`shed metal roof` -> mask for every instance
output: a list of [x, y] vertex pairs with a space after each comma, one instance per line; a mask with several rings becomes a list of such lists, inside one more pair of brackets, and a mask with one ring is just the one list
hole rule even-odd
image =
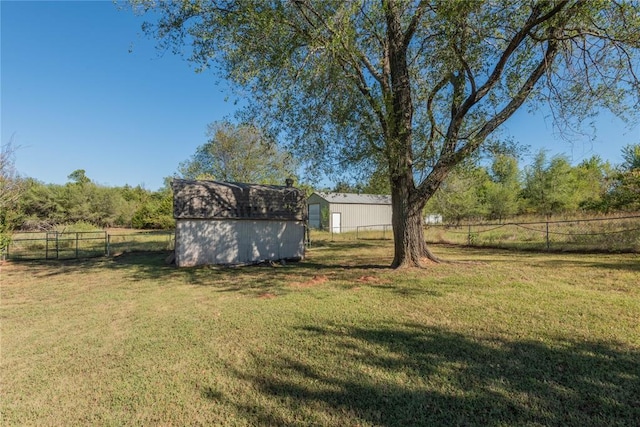
[[264, 219], [289, 220], [305, 220], [305, 193], [295, 187], [237, 183], [201, 180], [192, 180], [174, 179], [172, 185], [174, 196], [174, 219]]
[[356, 194], [350, 193], [317, 192], [314, 194], [316, 194], [330, 203], [337, 204], [359, 204], [382, 205], [391, 205], [391, 196], [389, 195]]

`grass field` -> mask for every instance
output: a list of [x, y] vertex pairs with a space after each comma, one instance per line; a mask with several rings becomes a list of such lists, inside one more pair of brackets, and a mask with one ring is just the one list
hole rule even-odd
[[126, 253], [117, 257], [82, 260], [5, 262], [0, 268], [2, 337], [1, 342], [2, 425], [238, 425], [399, 426], [422, 425], [637, 426], [640, 419], [640, 258], [637, 254], [601, 255], [519, 253], [434, 246], [434, 252], [444, 258], [475, 263], [438, 264], [422, 270], [390, 271], [392, 242], [315, 242], [304, 262], [275, 267], [259, 266], [233, 269], [208, 267], [180, 269], [163, 264], [166, 253]]

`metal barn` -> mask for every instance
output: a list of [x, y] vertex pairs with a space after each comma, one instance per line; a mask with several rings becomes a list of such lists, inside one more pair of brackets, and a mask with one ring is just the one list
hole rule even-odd
[[228, 265], [254, 263], [271, 260], [298, 260], [304, 258], [304, 245], [306, 209], [304, 192], [291, 186], [274, 186], [197, 180], [199, 181], [175, 179], [172, 184], [174, 196], [174, 217], [176, 221], [175, 261], [177, 266], [191, 266], [213, 264]]
[[360, 228], [375, 229], [380, 229], [391, 224], [392, 209], [391, 204], [391, 196], [387, 195], [355, 194], [345, 193], [315, 192], [308, 198], [307, 202], [310, 227], [329, 230], [335, 233], [356, 231]]

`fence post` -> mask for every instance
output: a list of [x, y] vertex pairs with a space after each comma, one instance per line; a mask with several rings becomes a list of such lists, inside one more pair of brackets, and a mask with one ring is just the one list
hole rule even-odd
[[55, 244], [56, 250], [56, 259], [59, 259], [59, 234], [56, 230], [55, 234], [56, 238], [56, 246]]
[[468, 227], [468, 246], [471, 246], [471, 240], [472, 242], [471, 233], [471, 225], [469, 222]]
[[[310, 232], [310, 228], [306, 222], [304, 225], [304, 230], [306, 242], [306, 246], [309, 247], [311, 246]], [[172, 234], [172, 246], [175, 251], [175, 230]]]
[[75, 254], [75, 258], [78, 259], [78, 255], [79, 255], [78, 251], [79, 233], [80, 232], [76, 232], [76, 239]]
[[547, 220], [546, 225], [546, 250], [549, 251], [550, 249], [549, 231], [549, 223]]
[[110, 236], [105, 230], [105, 252], [107, 257], [111, 256], [110, 255]]

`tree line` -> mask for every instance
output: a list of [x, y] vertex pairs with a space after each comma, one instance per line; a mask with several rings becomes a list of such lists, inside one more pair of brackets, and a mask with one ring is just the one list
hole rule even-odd
[[[565, 156], [549, 157], [545, 151], [540, 151], [529, 166], [520, 167], [516, 154], [495, 154], [486, 165], [476, 159], [469, 159], [456, 167], [426, 206], [424, 212], [442, 214], [446, 222], [459, 222], [472, 219], [501, 220], [524, 214], [551, 217], [562, 214], [640, 211], [640, 144], [632, 144], [622, 148], [622, 164], [613, 165], [595, 155], [573, 167]], [[166, 178], [164, 187], [157, 191], [151, 191], [140, 186], [109, 187], [97, 184], [87, 176], [84, 169], [72, 171], [66, 184], [46, 184], [31, 178], [13, 177], [14, 185], [21, 188], [20, 198], [12, 198], [12, 206], [4, 210], [3, 224], [10, 228], [30, 231], [49, 230], [57, 225], [84, 222], [96, 227], [126, 227], [142, 229], [169, 229], [175, 226], [172, 210], [171, 178]], [[203, 156], [205, 147], [219, 155], [213, 148], [217, 139], [213, 138], [198, 149], [198, 155], [182, 163], [180, 167], [182, 177], [216, 179], [219, 172], [213, 175], [215, 156]], [[383, 172], [374, 172], [364, 183], [339, 182], [327, 191], [389, 194], [389, 184]], [[275, 165], [271, 163], [253, 169], [256, 180], [266, 183], [273, 177], [259, 174], [273, 174]], [[227, 149], [224, 158], [230, 158], [239, 147], [247, 148], [240, 144]], [[283, 166], [276, 181], [292, 172]], [[233, 181], [241, 181], [232, 173], [222, 178]], [[310, 186], [305, 186], [308, 193], [314, 190]], [[249, 168], [238, 166], [241, 172]]]
[[[517, 156], [512, 154], [495, 154], [485, 166], [477, 159], [469, 159], [455, 167], [426, 206], [424, 212], [442, 214], [446, 222], [458, 222], [471, 219], [502, 220], [519, 215], [532, 215], [550, 217], [556, 215], [578, 213], [605, 213], [631, 211], [636, 212], [640, 210], [640, 144], [630, 144], [622, 149], [622, 164], [614, 165], [595, 155], [573, 167], [566, 156], [549, 157], [545, 151], [540, 151], [529, 166], [520, 167]], [[366, 182], [353, 184], [341, 181], [331, 190], [341, 192], [389, 194], [389, 184], [382, 178], [385, 172], [376, 172]]]
[[160, 191], [150, 191], [140, 186], [132, 187], [128, 185], [120, 187], [111, 187], [99, 185], [87, 177], [83, 168], [72, 172], [68, 177], [69, 181], [64, 184], [46, 184], [32, 178], [21, 178], [21, 195], [13, 207], [7, 211], [7, 224], [9, 229], [18, 229], [28, 231], [44, 231], [61, 224], [86, 223], [96, 227], [123, 227], [145, 229], [165, 229], [174, 227], [172, 208], [172, 192], [167, 183]]
[[[35, 179], [18, 175], [15, 166], [15, 148], [10, 143], [2, 145], [0, 157], [0, 250], [7, 242], [12, 230], [35, 231], [45, 231], [60, 225], [85, 223], [87, 227], [123, 227], [143, 229], [169, 229], [175, 226], [171, 185], [172, 177], [166, 177], [163, 187], [157, 191], [151, 191], [139, 186], [110, 187], [97, 184], [88, 177], [84, 169], [78, 169], [68, 175], [68, 182], [64, 184], [46, 184]], [[209, 140], [200, 146], [192, 156], [180, 163], [175, 176], [187, 179], [207, 179], [223, 181], [284, 185], [286, 178], [295, 178], [297, 165], [290, 153], [281, 150], [275, 140], [257, 127], [249, 123], [233, 124], [226, 120], [209, 124], [207, 132]], [[308, 186], [302, 185], [309, 193], [313, 190]]]
[[[545, 151], [540, 151], [529, 165], [520, 168], [518, 158], [519, 148], [506, 143], [496, 143], [489, 158], [470, 157], [455, 167], [423, 209], [423, 213], [440, 213], [447, 223], [473, 219], [501, 220], [524, 214], [551, 217], [558, 214], [640, 211], [640, 144], [629, 144], [621, 150], [621, 164], [613, 165], [595, 155], [573, 167], [565, 156], [549, 157]], [[3, 146], [0, 179], [0, 235], [7, 237], [11, 230], [42, 231], [61, 225], [83, 223], [93, 227], [125, 227], [143, 229], [173, 229], [171, 177], [166, 177], [164, 186], [159, 191], [151, 191], [139, 186], [106, 187], [93, 182], [83, 169], [72, 171], [66, 184], [46, 184], [31, 178], [22, 178], [14, 168], [14, 148], [9, 144]], [[262, 130], [249, 123], [234, 124], [224, 121], [209, 124], [208, 141], [197, 148], [195, 154], [179, 164], [177, 176], [188, 179], [208, 179], [281, 185], [286, 178], [295, 178], [299, 163]], [[390, 183], [386, 170], [380, 168], [368, 174], [359, 183], [339, 182], [332, 188], [321, 189], [327, 191], [380, 194], [390, 194]], [[311, 185], [297, 183], [309, 194], [315, 190]]]

